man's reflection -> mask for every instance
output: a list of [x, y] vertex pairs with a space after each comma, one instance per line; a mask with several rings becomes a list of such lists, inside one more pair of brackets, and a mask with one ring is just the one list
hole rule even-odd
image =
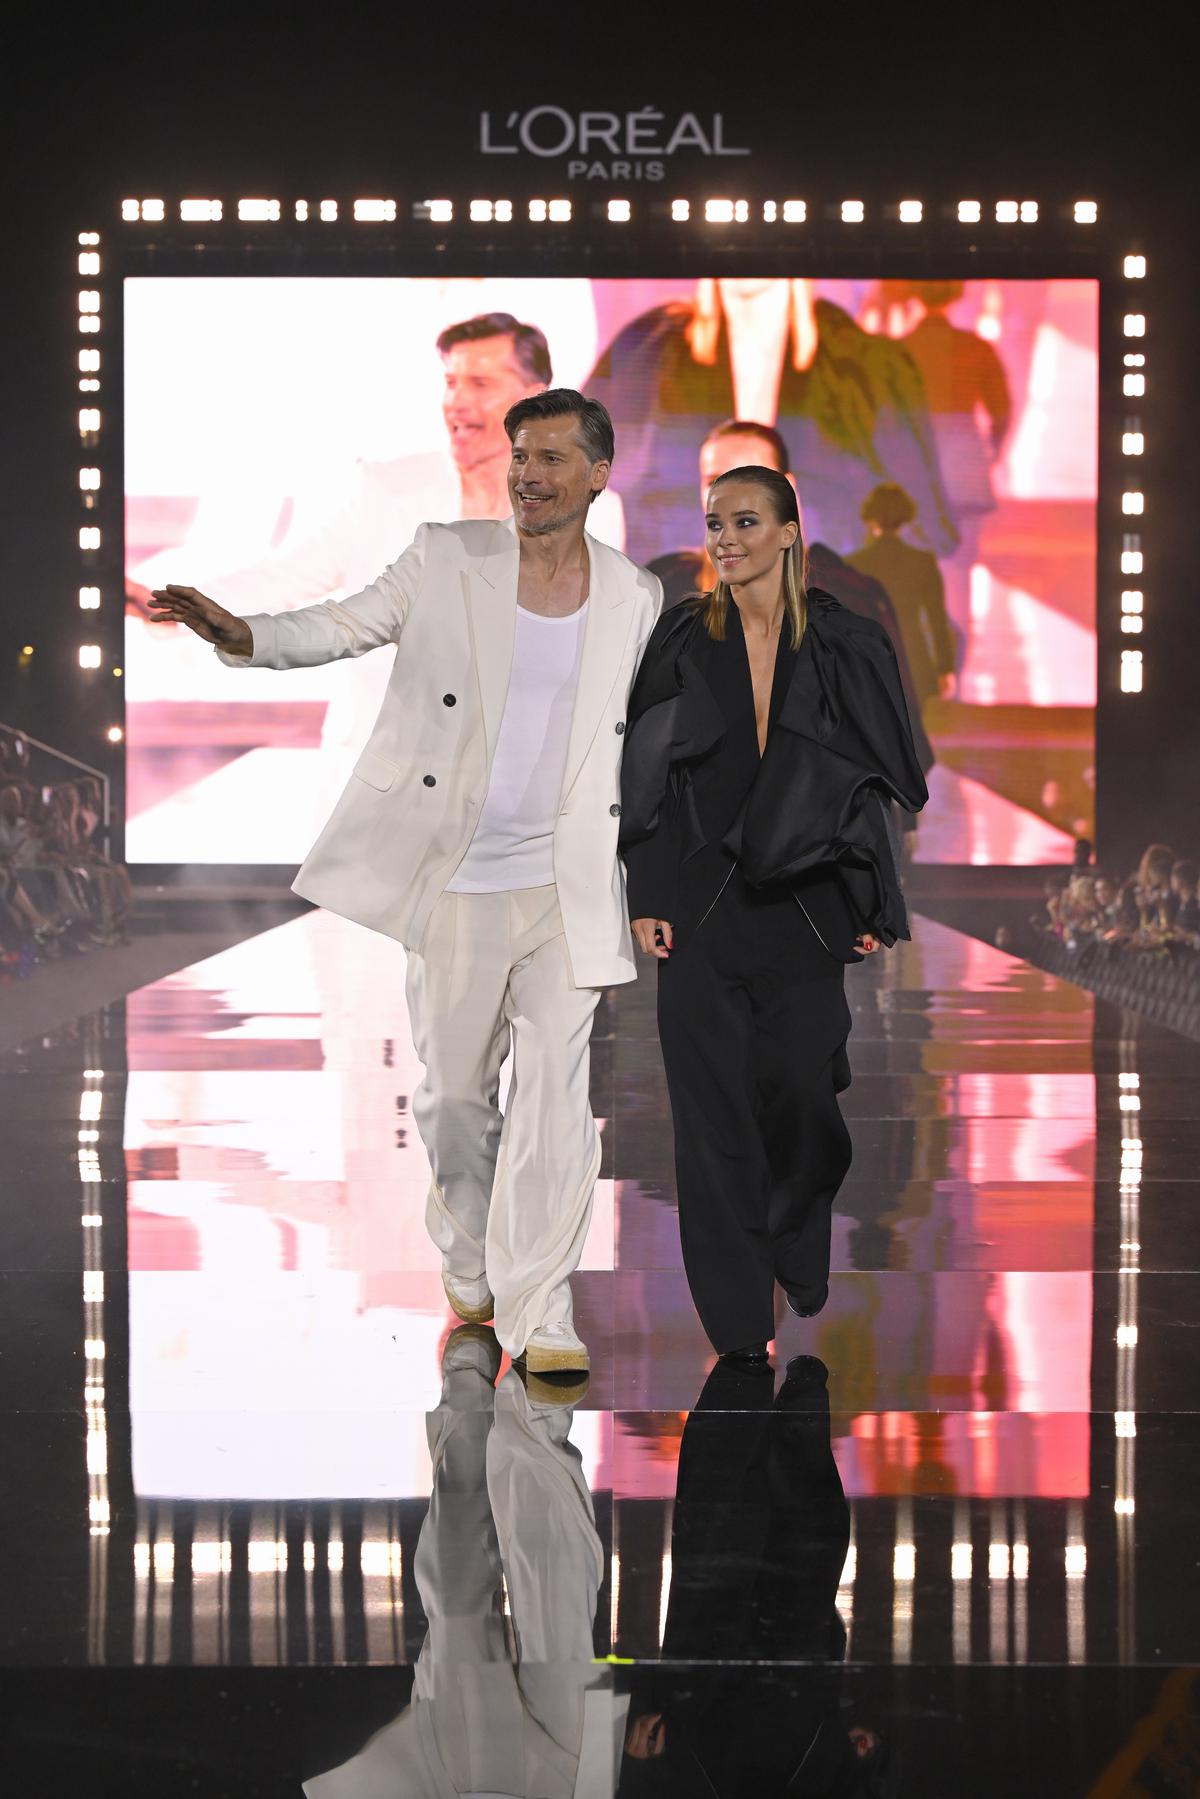
[[[509, 1370], [495, 1387], [501, 1356], [492, 1331], [467, 1324], [451, 1334], [443, 1357], [443, 1397], [426, 1422], [433, 1469], [432, 1497], [415, 1556], [415, 1578], [429, 1624], [408, 1706], [341, 1767], [304, 1783], [308, 1799], [406, 1799], [411, 1796], [535, 1799], [599, 1799], [614, 1792], [627, 1700], [614, 1695], [610, 1668], [593, 1660], [593, 1620], [605, 1562], [578, 1453], [568, 1440], [572, 1400], [581, 1394]], [[502, 1577], [509, 1601], [509, 1619], [503, 1614]]]
[[849, 1542], [849, 1511], [831, 1446], [827, 1369], [816, 1357], [796, 1356], [776, 1397], [772, 1373], [740, 1372], [718, 1362], [683, 1430], [672, 1536], [671, 1582], [662, 1660], [686, 1665], [636, 1676], [619, 1792], [706, 1795], [716, 1799], [766, 1799], [770, 1795], [882, 1795], [888, 1791], [888, 1747], [877, 1731], [842, 1713], [840, 1699], [846, 1633], [835, 1602]]

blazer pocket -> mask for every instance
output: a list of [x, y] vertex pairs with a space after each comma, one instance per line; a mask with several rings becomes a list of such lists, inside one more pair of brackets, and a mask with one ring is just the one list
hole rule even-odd
[[365, 750], [361, 754], [353, 769], [355, 776], [374, 789], [384, 792], [390, 789], [400, 771], [397, 766], [371, 750]]

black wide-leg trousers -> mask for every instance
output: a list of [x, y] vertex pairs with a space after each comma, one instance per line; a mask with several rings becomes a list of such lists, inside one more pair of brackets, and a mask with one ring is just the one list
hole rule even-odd
[[836, 1097], [851, 1080], [845, 1047], [851, 1021], [844, 991], [844, 966], [827, 952], [792, 894], [756, 892], [736, 869], [708, 917], [659, 967], [658, 1021], [675, 1134], [678, 1207], [685, 1270], [701, 1322], [718, 1353], [769, 1340], [774, 1336], [774, 1282], [817, 1304], [828, 1277], [832, 1202], [851, 1163], [851, 1143]]

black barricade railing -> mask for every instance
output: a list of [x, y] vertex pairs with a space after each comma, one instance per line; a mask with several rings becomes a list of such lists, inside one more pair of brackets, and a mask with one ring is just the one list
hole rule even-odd
[[1113, 1004], [1138, 1011], [1151, 1020], [1200, 1040], [1200, 953], [1184, 944], [1165, 945], [1161, 948], [1132, 946], [1093, 938], [1069, 945], [1049, 933], [1032, 933], [1020, 943], [1020, 952], [1038, 967], [1083, 986]]

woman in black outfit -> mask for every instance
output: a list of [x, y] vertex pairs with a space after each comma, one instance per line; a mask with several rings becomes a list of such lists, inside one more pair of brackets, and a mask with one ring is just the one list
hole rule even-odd
[[632, 692], [623, 767], [622, 836], [633, 930], [640, 948], [659, 959], [658, 1021], [674, 1122], [679, 1213], [685, 1268], [701, 1320], [717, 1351], [728, 1359], [763, 1363], [774, 1331], [774, 1281], [800, 1316], [819, 1312], [828, 1292], [831, 1204], [851, 1162], [850, 1141], [836, 1097], [850, 1082], [843, 966], [909, 935], [889, 831], [889, 802], [917, 811], [927, 799], [891, 644], [881, 628], [805, 585], [805, 559], [795, 492], [785, 476], [763, 466], [730, 470], [708, 492], [707, 543], [719, 584], [662, 615], [651, 637]]

